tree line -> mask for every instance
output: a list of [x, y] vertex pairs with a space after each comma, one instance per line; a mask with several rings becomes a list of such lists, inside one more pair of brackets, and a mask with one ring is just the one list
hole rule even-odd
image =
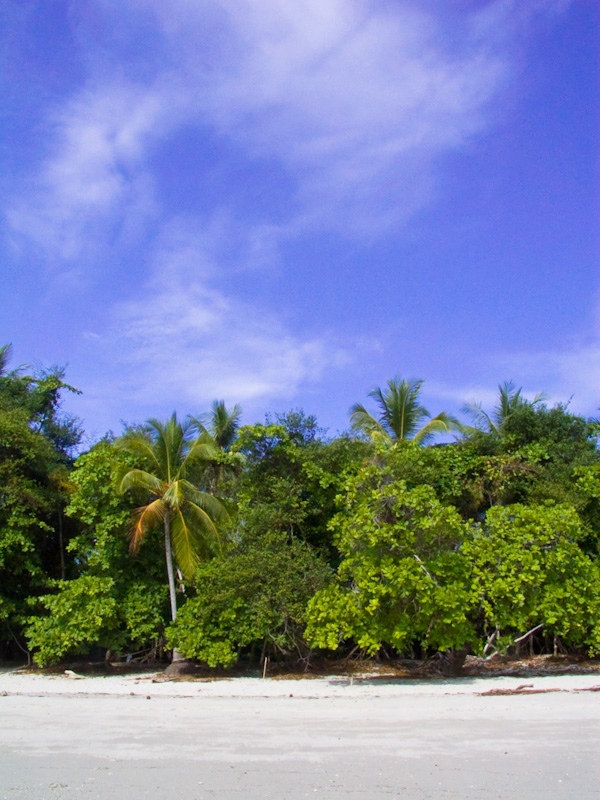
[[[72, 391], [61, 368], [31, 373], [27, 366], [9, 370], [10, 347], [0, 348], [0, 653], [3, 658], [32, 658], [41, 667], [76, 657], [136, 660], [196, 658], [214, 668], [271, 661], [308, 665], [311, 660], [359, 655], [424, 658], [439, 653], [458, 665], [467, 654], [489, 655], [520, 650], [594, 655], [600, 652], [600, 423], [570, 413], [565, 405], [548, 406], [542, 394], [529, 401], [511, 382], [500, 385], [494, 410], [474, 403], [464, 408], [464, 421], [442, 412], [432, 416], [421, 403], [422, 382], [395, 378], [369, 394], [369, 402], [351, 407], [348, 432], [329, 438], [313, 417], [299, 410], [268, 416], [262, 424], [240, 425], [241, 409], [216, 401], [206, 415], [148, 421], [105, 437], [80, 455], [83, 431], [78, 420], [61, 412], [61, 396]], [[454, 440], [440, 444], [438, 434], [453, 434]]]

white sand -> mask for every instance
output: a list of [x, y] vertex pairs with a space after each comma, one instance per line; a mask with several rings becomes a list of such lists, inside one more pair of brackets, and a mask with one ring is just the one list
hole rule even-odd
[[[600, 685], [599, 675], [523, 678], [512, 677], [422, 681], [332, 676], [320, 679], [286, 680], [239, 678], [208, 681], [154, 682], [149, 674], [76, 679], [61, 675], [26, 674], [5, 670], [0, 673], [0, 800], [165, 800], [238, 800], [322, 798], [337, 800], [348, 797], [369, 800], [549, 800], [596, 800], [599, 796], [600, 692], [576, 691]], [[531, 695], [481, 696], [480, 692], [524, 686], [562, 691]]]
[[247, 678], [166, 681], [160, 673], [142, 673], [123, 676], [75, 677], [65, 674], [56, 675], [25, 673], [16, 670], [0, 669], [0, 693], [36, 696], [71, 695], [106, 695], [117, 696], [138, 695], [156, 697], [255, 697], [333, 698], [352, 698], [457, 695], [474, 695], [496, 689], [516, 689], [523, 686], [536, 690], [558, 689], [564, 692], [578, 692], [600, 685], [600, 674], [533, 677], [499, 677], [416, 680], [406, 680], [382, 675], [330, 676], [322, 678], [309, 678], [300, 680]]

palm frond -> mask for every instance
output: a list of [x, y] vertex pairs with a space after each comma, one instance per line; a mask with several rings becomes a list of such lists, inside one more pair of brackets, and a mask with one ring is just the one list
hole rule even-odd
[[227, 409], [223, 400], [215, 400], [212, 404], [212, 410], [209, 431], [218, 447], [227, 451], [235, 439], [242, 413], [241, 405], [237, 404], [230, 410]]
[[496, 426], [490, 416], [484, 411], [480, 402], [472, 401], [463, 405], [461, 411], [469, 416], [473, 419], [475, 425], [475, 429], [481, 431], [485, 431], [498, 436], [498, 431]]
[[163, 496], [166, 504], [172, 509], [177, 509], [181, 507], [185, 501], [185, 490], [183, 485], [183, 481], [180, 479], [172, 481], [168, 484]]
[[190, 502], [201, 508], [217, 524], [229, 522], [229, 514], [223, 502], [218, 498], [212, 494], [201, 490], [186, 480], [181, 480], [182, 491], [185, 497], [186, 502]]
[[176, 509], [172, 515], [170, 528], [174, 555], [179, 568], [186, 579], [190, 578], [200, 563], [202, 558], [214, 552], [216, 546], [220, 545], [218, 530], [206, 512], [193, 503], [187, 502], [185, 506], [185, 514], [183, 508]]
[[532, 401], [529, 401], [531, 406], [533, 407], [541, 403], [544, 403], [549, 397], [548, 393], [542, 391], [537, 393]]
[[378, 388], [368, 394], [377, 401], [381, 411], [380, 419], [395, 439], [409, 439], [418, 428], [422, 419], [429, 416], [429, 411], [417, 402], [423, 384], [423, 380], [414, 380], [410, 381], [396, 376], [395, 378], [388, 380], [387, 389], [384, 393]]
[[130, 543], [130, 548], [134, 553], [138, 551], [142, 541], [150, 528], [159, 522], [163, 521], [167, 508], [161, 497], [151, 503], [136, 510], [134, 513], [133, 523], [129, 531]]
[[200, 562], [198, 550], [201, 545], [201, 538], [198, 533], [188, 522], [180, 508], [175, 510], [171, 517], [170, 525], [170, 529], [173, 552], [176, 562], [185, 579], [188, 580], [193, 574]]
[[193, 522], [196, 531], [198, 552], [199, 556], [205, 556], [213, 555], [217, 552], [222, 551], [222, 543], [219, 529], [205, 509], [193, 502], [188, 502], [186, 505], [186, 513]]
[[498, 385], [498, 400], [490, 416], [484, 411], [480, 402], [471, 402], [464, 405], [462, 411], [470, 416], [479, 430], [484, 430], [499, 438], [502, 434], [506, 423], [516, 412], [525, 407], [534, 407], [547, 399], [546, 393], [542, 392], [537, 393], [532, 401], [527, 400], [523, 395], [522, 387], [517, 388], [514, 381], [510, 380]]
[[381, 436], [390, 437], [388, 432], [378, 420], [369, 413], [363, 405], [356, 403], [350, 410], [350, 420], [352, 428], [358, 432], [366, 434], [372, 438], [373, 434], [377, 433]]
[[423, 421], [430, 418], [429, 411], [418, 401], [424, 380], [407, 380], [397, 376], [387, 381], [387, 387], [384, 391], [378, 386], [367, 394], [376, 402], [379, 412], [378, 419], [369, 413], [363, 405], [357, 404], [351, 408], [351, 422], [354, 429], [368, 434], [375, 443], [390, 445], [401, 440], [412, 439], [420, 445], [428, 440], [434, 433], [460, 429], [460, 422], [443, 411], [423, 426]]
[[430, 440], [436, 433], [447, 433], [462, 430], [462, 426], [458, 419], [444, 412], [435, 416], [414, 435], [413, 440], [416, 444], [423, 444]]
[[217, 458], [219, 454], [219, 450], [214, 440], [208, 431], [204, 430], [191, 443], [188, 451], [185, 457], [184, 461], [211, 460]]
[[143, 460], [149, 460], [160, 470], [161, 466], [158, 460], [150, 433], [146, 431], [135, 431], [126, 433], [119, 439], [115, 443], [117, 448]]
[[208, 412], [204, 412], [197, 417], [193, 416], [189, 416], [189, 420], [197, 436], [203, 433], [210, 434], [208, 430], [207, 425], [209, 418]]
[[514, 382], [511, 380], [499, 385], [499, 391], [498, 402], [494, 409], [494, 415], [497, 427], [500, 427], [503, 422], [517, 409], [524, 404], [522, 397], [522, 388], [516, 389]]
[[162, 476], [167, 483], [173, 479], [172, 472], [173, 461], [176, 461], [179, 448], [174, 440], [180, 438], [177, 430], [179, 427], [175, 412], [172, 417], [164, 423], [159, 420], [152, 418], [147, 421], [147, 425], [151, 433], [155, 455]]
[[164, 492], [164, 484], [158, 477], [146, 471], [139, 469], [130, 469], [122, 478], [119, 485], [120, 492], [124, 493], [132, 489], [141, 488], [146, 490], [152, 494], [159, 496]]
[[6, 368], [10, 360], [12, 353], [12, 344], [9, 343], [4, 345], [0, 346], [0, 376], [6, 372]]

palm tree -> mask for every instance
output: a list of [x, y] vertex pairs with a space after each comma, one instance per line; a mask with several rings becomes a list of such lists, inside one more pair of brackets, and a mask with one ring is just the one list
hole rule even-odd
[[378, 387], [370, 391], [368, 396], [374, 399], [379, 409], [377, 418], [368, 412], [362, 404], [355, 404], [351, 409], [351, 424], [355, 430], [369, 435], [374, 442], [390, 446], [402, 440], [410, 439], [417, 444], [424, 444], [436, 433], [447, 433], [453, 430], [461, 430], [460, 422], [443, 411], [432, 418], [424, 406], [419, 403], [419, 397], [424, 380], [409, 381], [398, 376], [389, 380], [385, 391]]
[[3, 376], [6, 372], [6, 368], [11, 356], [12, 345], [10, 343], [0, 346], [0, 376]]
[[190, 419], [181, 424], [174, 413], [166, 423], [153, 419], [148, 421], [144, 430], [131, 432], [123, 437], [119, 446], [140, 458], [147, 469], [130, 469], [121, 479], [119, 488], [122, 493], [137, 489], [145, 490], [150, 496], [149, 502], [136, 510], [130, 533], [132, 551], [137, 551], [149, 530], [158, 523], [164, 527], [165, 550], [172, 620], [177, 616], [173, 557], [183, 577], [191, 577], [202, 556], [209, 552], [219, 537], [217, 524], [226, 520], [228, 516], [223, 504], [214, 496], [198, 488], [191, 480], [196, 469], [216, 455], [215, 446], [208, 436], [201, 434], [194, 437], [195, 425]]
[[236, 438], [242, 411], [241, 406], [237, 404], [230, 410], [227, 409], [223, 400], [213, 400], [211, 414], [204, 414], [197, 418], [191, 418], [191, 420], [201, 434], [214, 445], [216, 455], [207, 466], [206, 479], [210, 492], [214, 494], [225, 473], [234, 471], [236, 467], [243, 461], [242, 453], [231, 453], [230, 449]]
[[520, 409], [527, 406], [534, 407], [546, 399], [545, 393], [541, 392], [536, 395], [532, 401], [528, 401], [522, 394], [522, 387], [516, 389], [513, 381], [507, 381], [498, 386], [499, 394], [497, 403], [490, 415], [483, 410], [481, 402], [473, 402], [467, 403], [462, 407], [463, 412], [471, 416], [476, 426], [470, 430], [483, 430], [497, 438], [501, 437], [503, 429], [507, 421]]
[[[223, 451], [228, 451], [235, 440], [242, 412], [241, 406], [237, 404], [230, 410], [227, 409], [223, 400], [214, 400], [212, 404], [212, 409], [208, 426], [204, 425], [202, 418], [194, 420], [201, 431], [206, 431], [211, 437], [216, 446]], [[208, 415], [201, 415], [205, 418]]]

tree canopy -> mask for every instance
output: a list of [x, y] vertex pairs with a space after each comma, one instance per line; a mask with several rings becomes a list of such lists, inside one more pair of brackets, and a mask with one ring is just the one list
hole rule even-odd
[[378, 415], [374, 416], [362, 405], [357, 403], [351, 409], [351, 422], [353, 429], [369, 436], [374, 442], [389, 446], [403, 440], [410, 439], [419, 444], [427, 443], [436, 433], [448, 433], [461, 427], [457, 419], [443, 411], [433, 417], [420, 402], [419, 398], [424, 381], [420, 380], [411, 381], [397, 377], [389, 380], [385, 391], [378, 387], [369, 392], [369, 397], [375, 400], [378, 410]]
[[[516, 652], [525, 645], [534, 652], [600, 653], [600, 464], [598, 420], [581, 418], [562, 405], [548, 406], [540, 394], [530, 401], [511, 382], [500, 385], [497, 407], [487, 413], [480, 405], [470, 406], [470, 427], [444, 412], [431, 416], [421, 403], [422, 382], [395, 378], [370, 393], [376, 411], [353, 405], [350, 431], [331, 437], [302, 409], [267, 415], [262, 423], [242, 424], [240, 407], [216, 400], [206, 415], [145, 422], [85, 447], [81, 422], [61, 412], [63, 393], [78, 391], [65, 382], [61, 367], [35, 371], [23, 366], [10, 370], [10, 346], [0, 347], [0, 645], [3, 658], [30, 654], [40, 666], [79, 656], [110, 659], [165, 659], [170, 651], [219, 667], [275, 661], [308, 665], [312, 659], [357, 653], [390, 657], [443, 655], [455, 666], [468, 654]], [[434, 434], [456, 432], [455, 440], [434, 444]]]

